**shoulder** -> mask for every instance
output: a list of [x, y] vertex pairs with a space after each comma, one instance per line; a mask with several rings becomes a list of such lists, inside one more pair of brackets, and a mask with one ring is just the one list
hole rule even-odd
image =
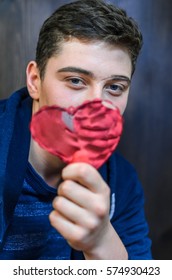
[[0, 101], [0, 114], [4, 112], [6, 104], [8, 100], [9, 99], [3, 99], [1, 100]]
[[127, 184], [131, 181], [136, 180], [138, 180], [138, 177], [137, 172], [134, 166], [127, 160], [118, 152], [115, 152], [111, 157], [109, 161], [110, 169], [111, 170], [109, 170], [112, 175], [113, 173], [115, 177], [116, 175], [116, 183], [122, 185], [120, 184], [124, 185], [124, 183], [128, 183]]
[[116, 155], [116, 168], [117, 176], [116, 181], [115, 202], [115, 211], [114, 215], [111, 220], [114, 227], [124, 244], [128, 252], [129, 259], [152, 259], [151, 252], [151, 242], [148, 236], [149, 230], [147, 222], [145, 217], [144, 206], [145, 201], [144, 192], [136, 171], [132, 164], [131, 164], [120, 155]]
[[29, 96], [28, 91], [26, 87], [22, 88], [12, 93], [9, 97], [5, 99], [1, 99], [0, 102], [0, 115], [1, 115], [9, 109], [12, 110], [14, 110], [16, 106], [17, 106], [25, 99]]
[[122, 155], [118, 152], [117, 152], [113, 155], [115, 158], [117, 167], [119, 171], [125, 171], [126, 173], [135, 172], [135, 167]]
[[120, 181], [124, 182], [126, 179], [127, 181], [134, 180], [138, 180], [138, 175], [136, 170], [134, 166], [126, 159], [120, 154], [118, 153], [115, 154], [116, 166], [116, 171], [118, 176], [117, 177], [118, 181]]
[[99, 170], [103, 178], [108, 184], [112, 191], [116, 193], [116, 192], [121, 191], [127, 189], [127, 192], [130, 185], [130, 187], [134, 184], [139, 181], [137, 173], [133, 165], [120, 154], [119, 152], [115, 151], [115, 153], [113, 153], [105, 164]]
[[144, 192], [136, 171], [132, 164], [127, 161], [124, 157], [117, 153], [115, 153], [111, 160], [116, 162], [116, 166], [115, 173], [116, 171], [115, 192], [115, 209], [114, 214], [111, 221], [115, 229], [119, 235], [124, 244], [127, 249], [129, 255], [129, 259], [152, 259], [150, 250], [151, 242], [148, 236], [149, 229], [145, 218], [144, 207], [145, 198], [144, 196]]
[[135, 206], [138, 202], [138, 204], [143, 203], [144, 199], [144, 195], [142, 186], [137, 172], [134, 166], [120, 154], [116, 152], [112, 155], [112, 156], [110, 160], [110, 166], [109, 170], [110, 174], [111, 189], [114, 188], [115, 193], [119, 203], [120, 207], [123, 207], [134, 200], [135, 202]]

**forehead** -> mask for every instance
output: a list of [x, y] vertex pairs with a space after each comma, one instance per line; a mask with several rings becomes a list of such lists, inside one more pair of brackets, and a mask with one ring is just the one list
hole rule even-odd
[[127, 49], [121, 46], [115, 45], [111, 45], [101, 41], [83, 42], [77, 39], [72, 39], [62, 43], [60, 52], [56, 55], [49, 59], [49, 62], [56, 61], [56, 66], [59, 67], [61, 66], [66, 67], [70, 66], [81, 67], [89, 71], [90, 70], [94, 72], [98, 71], [104, 73], [102, 72], [120, 71], [124, 72], [123, 74], [130, 76], [132, 71], [132, 65], [131, 58]]

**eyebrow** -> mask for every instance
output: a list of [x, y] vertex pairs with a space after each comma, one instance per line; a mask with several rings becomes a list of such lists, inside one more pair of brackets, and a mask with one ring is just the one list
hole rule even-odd
[[131, 79], [129, 77], [121, 75], [114, 75], [110, 76], [110, 79], [117, 81], [117, 80], [121, 80], [126, 81], [129, 85], [131, 83]]
[[69, 66], [70, 67], [65, 67], [58, 70], [58, 72], [68, 72], [79, 73], [92, 77], [94, 77], [94, 74], [90, 71], [86, 70], [82, 68]]
[[[62, 72], [67, 72], [78, 73], [83, 74], [92, 78], [95, 78], [95, 76], [92, 72], [79, 67], [67, 66], [69, 67], [65, 67], [58, 70], [57, 72], [61, 73]], [[129, 77], [122, 75], [111, 75], [111, 76], [106, 79], [108, 79], [115, 80], [113, 81], [121, 80], [126, 81], [129, 85], [131, 82], [131, 81]]]

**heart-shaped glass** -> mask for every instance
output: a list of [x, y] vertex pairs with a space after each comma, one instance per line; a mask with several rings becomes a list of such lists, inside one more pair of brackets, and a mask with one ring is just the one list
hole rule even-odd
[[33, 115], [30, 126], [31, 133], [34, 140], [43, 148], [52, 154], [59, 157], [63, 161], [68, 164], [74, 162], [86, 162], [98, 169], [109, 157], [115, 149], [120, 139], [123, 127], [123, 120], [118, 108], [114, 107], [110, 102], [105, 100], [96, 99], [92, 101], [87, 101], [77, 107], [70, 106], [69, 108], [63, 108], [55, 105], [53, 106], [43, 106], [37, 113]]

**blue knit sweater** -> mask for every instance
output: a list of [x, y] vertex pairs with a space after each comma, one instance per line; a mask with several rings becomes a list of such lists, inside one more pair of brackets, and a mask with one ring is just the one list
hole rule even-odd
[[[24, 88], [14, 93], [9, 99], [0, 101], [0, 246], [0, 259], [83, 259], [83, 252], [76, 251], [71, 248], [66, 241], [49, 223], [48, 216], [52, 208], [52, 201], [56, 194], [42, 179], [33, 169], [28, 162], [28, 157], [30, 142], [30, 137], [29, 124], [31, 117], [31, 113], [32, 101], [28, 94], [27, 89]], [[144, 210], [144, 200], [143, 191], [134, 168], [121, 156], [115, 152], [106, 163], [98, 170], [111, 189], [111, 208], [109, 213], [112, 225], [120, 237], [127, 250], [129, 255], [129, 259], [151, 259], [151, 243], [148, 237], [148, 227], [145, 219]]]

